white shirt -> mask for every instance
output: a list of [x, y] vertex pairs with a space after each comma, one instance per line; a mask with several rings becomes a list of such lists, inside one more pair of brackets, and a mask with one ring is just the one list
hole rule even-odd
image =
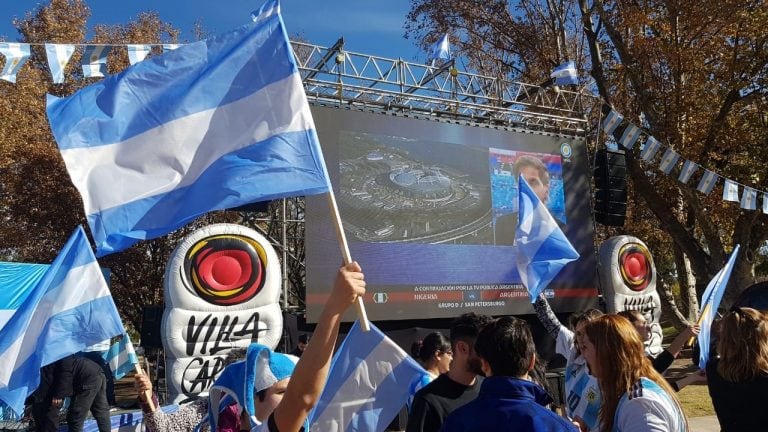
[[633, 385], [629, 393], [625, 393], [620, 400], [614, 418], [614, 432], [664, 432], [668, 431], [683, 432], [687, 431], [685, 418], [680, 408], [666, 391], [648, 378], [642, 378]]

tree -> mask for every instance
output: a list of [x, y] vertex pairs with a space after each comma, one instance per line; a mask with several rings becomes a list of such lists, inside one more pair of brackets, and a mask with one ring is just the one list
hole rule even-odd
[[[112, 44], [177, 42], [179, 31], [169, 24], [162, 21], [156, 13], [143, 13], [126, 25], [95, 25], [93, 39], [85, 40], [90, 12], [84, 0], [51, 0], [50, 4], [40, 6], [15, 23], [21, 35], [20, 41], [34, 44], [32, 57], [19, 74], [16, 84], [0, 81], [0, 202], [0, 259], [24, 262], [51, 262], [78, 224], [87, 226], [80, 196], [72, 184], [47, 123], [45, 108], [46, 92], [63, 97], [91, 83], [93, 79], [83, 79], [79, 66], [80, 52], [76, 52], [66, 68], [65, 84], [52, 84], [42, 44], [46, 42], [82, 44], [86, 42]], [[164, 303], [162, 285], [167, 260], [174, 247], [183, 236], [204, 225], [217, 222], [234, 222], [240, 218], [237, 212], [217, 212], [203, 217], [167, 236], [142, 243], [123, 252], [100, 258], [100, 266], [111, 269], [111, 291], [126, 325], [140, 328], [143, 305]], [[112, 50], [108, 63], [111, 74], [120, 71], [129, 65], [125, 49]]]
[[[762, 149], [768, 141], [766, 78], [768, 71], [768, 47], [767, 43], [768, 9], [764, 1], [717, 1], [681, 2], [577, 0], [522, 0], [515, 2], [500, 0], [414, 0], [406, 25], [406, 35], [420, 41], [424, 49], [446, 31], [451, 33], [461, 55], [476, 72], [531, 82], [544, 82], [550, 70], [564, 58], [574, 60], [580, 70], [589, 70], [593, 81], [588, 85], [601, 100], [614, 107], [627, 119], [690, 160], [725, 177], [765, 192], [768, 181], [760, 171], [768, 156]], [[675, 177], [663, 175], [638, 159], [639, 146], [627, 154], [630, 174], [628, 221], [623, 230], [605, 229], [599, 237], [625, 232], [647, 240], [667, 289], [675, 281], [684, 289], [683, 304], [695, 303], [695, 296], [684, 295], [686, 286], [699, 292], [724, 264], [735, 243], [742, 246], [724, 303], [729, 303], [741, 290], [755, 281], [754, 260], [768, 239], [767, 216], [759, 211], [741, 210], [737, 203], [723, 202], [715, 191], [709, 197], [697, 192], [694, 185], [682, 185]], [[590, 133], [593, 142], [599, 139], [597, 124], [599, 109], [589, 113], [596, 127]]]

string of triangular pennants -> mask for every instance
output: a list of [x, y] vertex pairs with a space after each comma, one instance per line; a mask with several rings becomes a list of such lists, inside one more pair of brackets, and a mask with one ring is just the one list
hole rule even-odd
[[64, 71], [77, 47], [84, 47], [83, 54], [81, 60], [83, 77], [104, 77], [107, 73], [107, 57], [114, 47], [124, 47], [127, 51], [130, 64], [132, 65], [145, 59], [150, 53], [153, 47], [158, 46], [165, 52], [178, 48], [181, 44], [61, 44], [47, 43], [41, 44], [31, 43], [0, 42], [0, 52], [5, 58], [5, 64], [0, 75], [0, 79], [15, 83], [17, 74], [30, 57], [32, 45], [44, 46], [50, 72], [54, 83], [60, 84], [64, 82], [65, 76]]
[[[602, 129], [609, 136], [613, 136], [619, 144], [630, 152], [640, 139], [642, 133], [646, 138], [640, 149], [640, 158], [646, 163], [654, 165], [656, 156], [663, 149], [663, 153], [658, 161], [658, 167], [660, 171], [667, 175], [671, 174], [674, 168], [680, 165], [678, 181], [684, 184], [689, 184], [695, 173], [702, 171], [696, 190], [708, 196], [718, 183], [720, 178], [724, 179], [723, 188], [723, 201], [739, 202], [741, 208], [749, 210], [756, 210], [757, 206], [758, 195], [762, 194], [762, 212], [768, 214], [768, 193], [742, 184], [722, 176], [708, 169], [693, 161], [682, 158], [680, 154], [670, 147], [665, 146], [644, 130], [628, 121], [623, 130], [619, 127], [625, 120], [624, 116], [606, 104], [603, 112], [610, 110], [602, 123]], [[739, 197], [740, 187], [742, 192]]]

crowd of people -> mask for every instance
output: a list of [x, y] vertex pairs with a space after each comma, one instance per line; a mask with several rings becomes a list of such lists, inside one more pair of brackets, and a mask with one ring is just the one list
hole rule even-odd
[[[697, 381], [706, 381], [722, 431], [761, 430], [768, 421], [768, 411], [761, 408], [768, 395], [768, 314], [748, 307], [734, 308], [720, 320], [718, 344], [705, 370], [673, 383], [662, 375], [688, 339], [699, 332], [698, 325], [685, 329], [659, 356], [651, 357], [646, 350], [649, 329], [642, 314], [631, 311], [608, 315], [595, 308], [571, 315], [569, 327], [562, 324], [552, 311], [546, 299], [540, 295], [533, 307], [546, 332], [555, 340], [556, 352], [566, 358], [562, 399], [549, 389], [528, 322], [514, 317], [493, 318], [475, 313], [463, 314], [451, 322], [448, 339], [440, 332], [432, 332], [413, 346], [411, 352], [428, 373], [411, 387], [406, 432], [469, 431], [578, 431], [582, 432], [689, 431], [688, 421], [676, 393], [683, 385]], [[319, 319], [311, 340], [307, 337], [297, 355], [279, 353], [257, 343], [228, 353], [225, 368], [207, 395], [168, 413], [160, 410], [149, 377], [137, 373], [135, 381], [148, 432], [226, 431], [302, 431], [313, 407], [318, 403], [329, 370], [343, 312], [366, 290], [361, 266], [353, 262], [340, 268], [335, 280], [333, 291]], [[45, 367], [42, 374], [43, 383], [35, 395], [33, 409], [38, 431], [58, 429], [58, 410], [64, 397], [72, 398], [67, 419], [69, 430], [80, 431], [87, 411], [92, 411], [101, 432], [110, 430], [105, 371], [86, 354], [74, 355]], [[555, 400], [562, 400], [563, 407], [554, 406]]]

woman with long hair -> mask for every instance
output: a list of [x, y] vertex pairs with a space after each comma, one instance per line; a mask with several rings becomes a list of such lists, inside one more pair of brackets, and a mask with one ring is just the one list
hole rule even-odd
[[604, 314], [601, 310], [591, 309], [578, 313], [573, 313], [569, 319], [570, 328], [563, 325], [553, 312], [543, 295], [539, 295], [534, 304], [534, 309], [540, 321], [547, 331], [556, 341], [556, 352], [565, 357], [567, 361], [565, 371], [565, 392], [564, 403], [567, 416], [579, 424], [581, 429], [588, 432], [597, 431], [599, 427], [598, 414], [601, 403], [600, 388], [594, 376], [590, 375], [585, 359], [581, 355], [578, 341], [583, 337], [583, 327], [592, 320]]
[[684, 432], [688, 430], [687, 421], [675, 392], [663, 377], [656, 371], [645, 353], [643, 342], [633, 325], [624, 317], [617, 315], [606, 315], [592, 320], [584, 326], [585, 337], [581, 339], [580, 349], [590, 368], [591, 373], [597, 378], [601, 389], [602, 401], [599, 417], [601, 432], [650, 431], [671, 431]]
[[720, 334], [717, 346], [718, 358], [712, 358], [708, 363], [706, 368], [709, 391], [721, 428], [723, 432], [755, 430], [765, 430], [768, 426], [768, 411], [765, 404], [768, 399], [768, 314], [751, 308], [738, 308], [726, 313], [720, 323]]
[[[655, 369], [660, 373], [664, 373], [671, 365], [685, 345], [687, 341], [699, 334], [700, 327], [697, 325], [692, 325], [683, 330], [657, 357], [649, 357]], [[624, 310], [616, 314], [627, 318], [633, 324], [643, 342], [649, 340], [651, 336], [651, 329], [643, 313], [637, 310]], [[645, 353], [650, 356], [648, 352]]]
[[428, 374], [423, 376], [413, 384], [410, 390], [410, 396], [407, 401], [408, 410], [410, 411], [415, 393], [435, 379], [441, 374], [447, 372], [453, 359], [453, 355], [450, 341], [441, 332], [434, 332], [429, 334], [422, 340], [415, 342], [411, 348], [412, 353], [418, 362], [424, 367]]

